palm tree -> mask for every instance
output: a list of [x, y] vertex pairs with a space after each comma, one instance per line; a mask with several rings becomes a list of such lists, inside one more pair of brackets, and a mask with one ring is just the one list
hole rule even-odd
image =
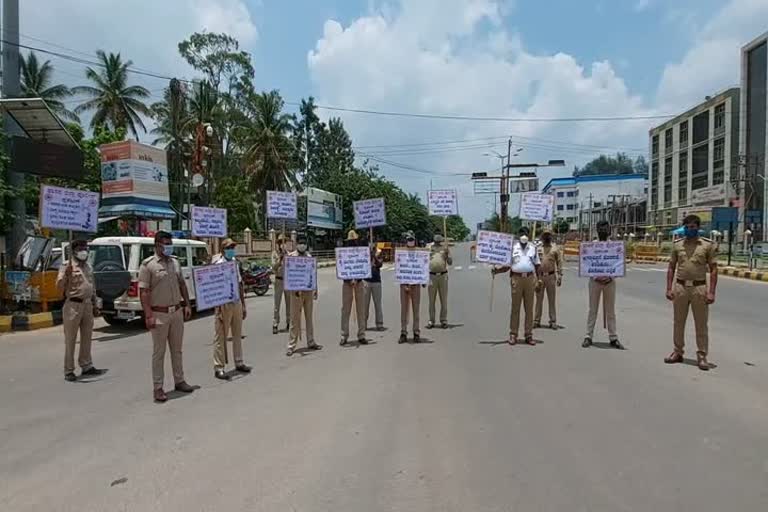
[[252, 180], [252, 187], [259, 192], [270, 190], [290, 190], [298, 185], [293, 164], [294, 149], [289, 134], [292, 127], [292, 117], [282, 112], [284, 102], [277, 91], [249, 94], [246, 103], [248, 117], [245, 123], [239, 127], [238, 136], [247, 172]]
[[70, 121], [80, 122], [79, 117], [65, 106], [63, 99], [72, 96], [72, 91], [66, 86], [62, 84], [52, 84], [53, 67], [49, 59], [41, 64], [34, 52], [30, 52], [26, 58], [22, 55], [20, 59], [21, 75], [21, 87], [23, 96], [33, 98], [43, 98], [53, 112]]
[[150, 117], [153, 113], [142, 100], [150, 96], [149, 92], [146, 88], [136, 85], [128, 85], [128, 69], [134, 64], [130, 60], [123, 62], [120, 55], [111, 53], [107, 55], [104, 51], [98, 50], [97, 55], [103, 69], [97, 71], [90, 67], [86, 71], [86, 78], [92, 82], [95, 86], [80, 86], [73, 89], [73, 93], [85, 95], [91, 98], [80, 105], [75, 109], [76, 113], [91, 111], [95, 112], [91, 122], [91, 128], [101, 125], [106, 125], [113, 129], [120, 128], [126, 128], [138, 139], [137, 127], [146, 132], [146, 128], [140, 116]]

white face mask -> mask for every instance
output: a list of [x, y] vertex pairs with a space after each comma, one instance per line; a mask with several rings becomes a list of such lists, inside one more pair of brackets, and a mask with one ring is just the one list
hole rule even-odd
[[529, 240], [527, 236], [521, 236], [520, 239], [521, 244], [523, 245], [527, 244]]
[[406, 242], [407, 247], [415, 247], [416, 243], [415, 241], [411, 240]]
[[307, 249], [307, 245], [305, 244], [297, 244], [297, 251], [301, 253], [307, 252], [306, 251]]
[[85, 261], [87, 259], [88, 255], [88, 251], [86, 250], [76, 251], [75, 256], [76, 258], [81, 261]]

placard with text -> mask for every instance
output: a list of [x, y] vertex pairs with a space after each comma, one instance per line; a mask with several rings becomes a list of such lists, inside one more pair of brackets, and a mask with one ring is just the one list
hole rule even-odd
[[430, 252], [425, 250], [415, 250], [401, 249], [395, 251], [395, 279], [399, 284], [414, 285], [429, 284], [429, 266]]
[[191, 214], [192, 220], [192, 235], [198, 237], [226, 237], [228, 233], [227, 230], [227, 210], [222, 208], [192, 206], [192, 210]]
[[366, 246], [361, 247], [350, 247], [336, 248], [335, 252], [336, 256], [336, 267], [338, 279], [345, 280], [360, 280], [370, 278], [372, 273], [371, 266], [371, 254], [370, 249]]
[[625, 277], [625, 246], [623, 241], [608, 241], [606, 242], [581, 242], [579, 249], [579, 277]]
[[305, 256], [286, 256], [284, 260], [284, 282], [285, 290], [292, 291], [312, 291], [317, 289], [317, 266], [315, 257]]
[[97, 232], [98, 226], [99, 193], [93, 192], [43, 185], [40, 192], [40, 225], [45, 228], [60, 229], [83, 232]]
[[430, 190], [428, 193], [428, 201], [429, 215], [443, 216], [458, 215], [458, 200], [456, 190]]
[[524, 220], [548, 222], [551, 222], [553, 218], [554, 202], [554, 196], [549, 194], [531, 193], [522, 194], [520, 210], [520, 218]]
[[275, 191], [267, 191], [267, 217], [275, 219], [297, 219], [298, 215], [297, 208], [297, 197], [296, 193]]
[[353, 207], [355, 220], [355, 225], [357, 229], [362, 229], [386, 225], [386, 215], [385, 202], [384, 198], [371, 199], [356, 201], [353, 203]]
[[477, 261], [494, 265], [510, 265], [512, 260], [512, 253], [514, 238], [511, 234], [489, 231], [480, 231], [477, 236], [476, 247], [476, 259]]
[[239, 289], [239, 270], [238, 265], [235, 261], [224, 263], [193, 268], [193, 275], [196, 297], [196, 309], [200, 311], [212, 308], [240, 300]]

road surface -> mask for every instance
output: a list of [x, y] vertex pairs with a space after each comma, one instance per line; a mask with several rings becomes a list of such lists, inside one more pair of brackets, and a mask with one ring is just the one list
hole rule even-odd
[[[212, 378], [212, 317], [204, 316], [187, 323], [184, 352], [187, 381], [202, 388], [161, 405], [151, 402], [150, 337], [140, 328], [114, 328], [98, 323], [94, 353], [96, 365], [110, 369], [106, 375], [88, 382], [66, 383], [62, 375], [63, 345], [60, 328], [0, 336], [0, 511], [322, 511], [345, 512], [402, 511], [468, 512], [535, 511], [768, 511], [768, 346], [765, 284], [723, 278], [711, 317], [711, 372], [703, 373], [692, 365], [667, 366], [661, 361], [671, 350], [672, 309], [663, 296], [665, 275], [663, 266], [633, 266], [618, 287], [618, 326], [626, 352], [607, 349], [605, 343], [582, 350], [586, 311], [586, 283], [577, 277], [570, 262], [559, 302], [562, 331], [537, 330], [538, 347], [508, 346], [509, 278], [497, 277], [494, 313], [489, 312], [490, 279], [486, 267], [468, 262], [468, 246], [456, 246], [456, 265], [450, 275], [450, 330], [423, 331], [426, 343], [398, 345], [399, 303], [392, 270], [384, 271], [385, 333], [369, 332], [369, 346], [339, 348], [340, 287], [332, 269], [321, 271], [315, 330], [324, 351], [285, 358], [287, 334], [271, 335], [271, 296], [248, 299], [246, 355], [255, 372], [226, 383]], [[597, 342], [607, 342], [607, 334], [600, 328]], [[423, 323], [427, 320], [426, 298], [421, 306]], [[688, 356], [696, 354], [691, 332]]]

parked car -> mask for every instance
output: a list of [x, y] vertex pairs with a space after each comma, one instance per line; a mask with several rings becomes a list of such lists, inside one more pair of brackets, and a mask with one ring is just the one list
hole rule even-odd
[[[147, 237], [102, 237], [89, 242], [89, 261], [94, 271], [97, 292], [102, 301], [102, 313], [105, 321], [111, 325], [121, 324], [142, 317], [143, 313], [139, 296], [138, 275], [141, 262], [154, 254], [154, 239]], [[196, 296], [192, 270], [208, 264], [211, 260], [207, 245], [203, 242], [193, 240], [173, 239], [174, 255], [178, 260], [189, 292], [190, 300], [194, 305]]]

